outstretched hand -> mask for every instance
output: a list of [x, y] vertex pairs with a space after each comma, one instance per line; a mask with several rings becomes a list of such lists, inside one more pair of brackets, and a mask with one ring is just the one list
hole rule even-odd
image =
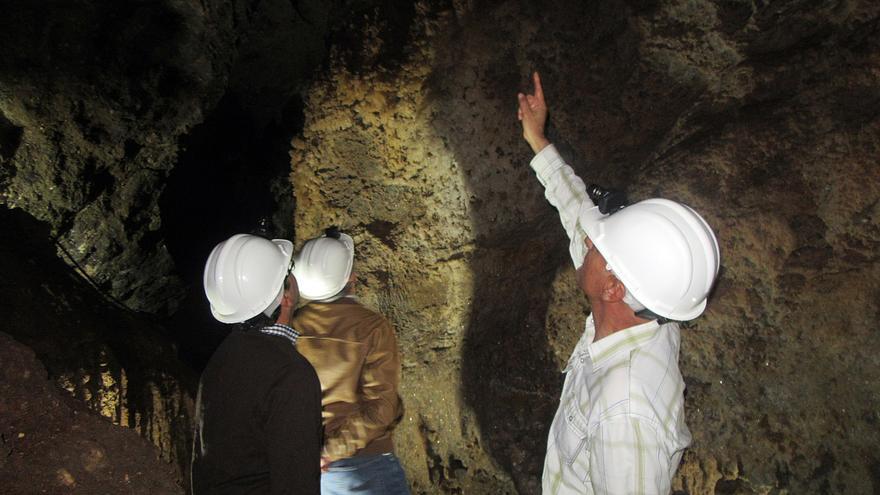
[[539, 75], [536, 71], [533, 74], [534, 94], [528, 94], [518, 93], [518, 99], [519, 107], [517, 113], [518, 120], [522, 123], [523, 131], [523, 136], [536, 154], [550, 143], [544, 135], [544, 131], [548, 112]]

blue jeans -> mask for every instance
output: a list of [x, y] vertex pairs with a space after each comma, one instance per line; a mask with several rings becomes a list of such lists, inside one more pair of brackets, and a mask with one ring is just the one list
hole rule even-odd
[[344, 495], [353, 494], [376, 495], [409, 495], [410, 493], [404, 472], [396, 456], [392, 453], [353, 457], [339, 460], [331, 463], [327, 471], [321, 474], [321, 495]]

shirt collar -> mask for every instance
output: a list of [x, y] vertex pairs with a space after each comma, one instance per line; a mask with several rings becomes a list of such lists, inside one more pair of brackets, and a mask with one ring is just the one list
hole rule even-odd
[[261, 333], [283, 337], [287, 339], [295, 346], [300, 333], [296, 330], [289, 326], [277, 323], [272, 325], [264, 327], [259, 330]]
[[659, 325], [656, 319], [648, 322], [631, 327], [615, 332], [610, 335], [599, 340], [591, 343], [588, 348], [594, 371], [600, 368], [616, 356], [622, 353], [628, 353], [642, 346], [653, 339], [657, 334], [659, 329]]

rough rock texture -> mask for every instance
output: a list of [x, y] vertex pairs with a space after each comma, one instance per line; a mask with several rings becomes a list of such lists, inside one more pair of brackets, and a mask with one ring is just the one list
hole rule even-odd
[[[0, 200], [1, 308], [9, 316], [0, 328], [33, 348], [55, 381], [88, 406], [118, 424], [131, 427], [158, 446], [161, 456], [185, 473], [188, 466], [191, 431], [189, 410], [196, 376], [179, 361], [178, 355], [198, 368], [229, 329], [211, 320], [200, 284], [201, 266], [211, 246], [224, 236], [256, 226], [265, 217], [292, 231], [292, 195], [286, 177], [289, 139], [301, 122], [298, 84], [323, 57], [324, 35], [331, 2], [274, 0], [118, 2], [61, 2], [41, 1], [4, 4], [0, 18]], [[156, 320], [182, 303], [186, 306], [171, 320]], [[48, 222], [49, 231], [31, 217]]]
[[515, 119], [515, 92], [525, 88], [530, 70], [541, 70], [552, 114], [551, 136], [579, 173], [590, 181], [628, 188], [634, 200], [659, 195], [684, 202], [702, 212], [719, 234], [724, 269], [707, 314], [684, 329], [681, 364], [687, 383], [687, 415], [695, 440], [674, 483], [678, 493], [872, 493], [880, 489], [877, 317], [880, 298], [880, 170], [875, 163], [880, 149], [880, 6], [868, 1], [783, 2], [658, 0], [643, 2], [477, 2], [418, 2], [406, 8], [382, 9], [352, 25], [347, 42], [335, 46], [328, 68], [317, 76], [307, 94], [305, 130], [292, 143], [298, 243], [335, 223], [355, 234], [362, 299], [392, 318], [404, 357], [403, 396], [408, 410], [396, 440], [416, 493], [538, 493], [545, 438], [561, 386], [560, 368], [578, 337], [587, 309], [573, 282], [564, 235], [527, 164], [530, 156]]
[[[155, 241], [161, 227], [157, 203], [163, 182], [176, 160], [178, 136], [200, 119], [205, 99], [218, 98], [215, 78], [227, 70], [222, 60], [211, 60], [219, 45], [230, 42], [205, 29], [206, 14], [182, 2], [159, 2], [131, 8], [123, 4], [76, 2], [69, 5], [47, 2], [32, 2], [4, 16], [3, 39], [4, 52], [0, 68], [0, 113], [7, 129], [17, 139], [3, 143], [5, 159], [1, 199], [7, 206], [21, 208], [52, 225], [60, 248], [105, 290], [135, 309], [154, 311], [171, 308], [182, 289], [172, 273], [173, 263], [163, 244]], [[146, 283], [136, 272], [151, 270], [156, 276]]]
[[56, 493], [73, 494], [116, 493], [141, 494], [176, 494], [184, 492], [178, 483], [180, 475], [173, 466], [160, 460], [156, 449], [132, 430], [118, 427], [86, 409], [82, 403], [74, 400], [47, 378], [47, 373], [32, 351], [4, 333], [0, 333], [0, 392], [4, 400], [0, 404], [0, 475], [3, 479], [2, 492], [8, 494]]
[[[315, 2], [165, 0], [154, 2], [56, 2], [41, 0], [5, 7], [0, 28], [0, 204], [21, 209], [50, 224], [61, 256], [72, 266], [77, 266], [103, 290], [131, 309], [161, 314], [174, 311], [185, 290], [170, 254], [163, 218], [173, 216], [185, 225], [206, 218], [205, 209], [191, 209], [184, 200], [168, 200], [160, 212], [160, 198], [181, 154], [181, 139], [206, 119], [222, 96], [243, 99], [248, 110], [237, 124], [261, 132], [295, 91], [297, 78], [320, 56], [325, 9]], [[210, 161], [195, 167], [194, 180], [184, 186], [191, 199], [193, 187], [205, 187], [209, 173], [222, 167]], [[276, 57], [268, 69], [265, 57]], [[267, 25], [267, 19], [275, 20], [278, 26]]]
[[[188, 470], [195, 374], [178, 360], [177, 351], [160, 326], [114, 304], [56, 258], [48, 227], [21, 211], [0, 209], [0, 266], [0, 314], [5, 315], [0, 324], [1, 335], [14, 335], [18, 343], [6, 338], [2, 344], [0, 387], [5, 391], [0, 409], [0, 424], [6, 441], [23, 431], [34, 441], [17, 447], [20, 455], [11, 468], [20, 489], [33, 476], [33, 488], [12, 493], [34, 493], [52, 480], [44, 477], [63, 467], [78, 481], [74, 493], [127, 492], [115, 456], [128, 465], [149, 451], [142, 473], [129, 471], [130, 476], [150, 480], [159, 475], [153, 458], [158, 455], [165, 461], [160, 473], [174, 472], [174, 479], [184, 479]], [[110, 471], [95, 473], [94, 484], [104, 478], [118, 484], [119, 490], [88, 489], [97, 486], [82, 480], [77, 466], [69, 467], [61, 460], [80, 455], [91, 455], [90, 438], [102, 445]], [[132, 443], [137, 433], [155, 445], [155, 451], [139, 447], [128, 454], [114, 449]], [[112, 433], [110, 421], [135, 431]], [[43, 363], [38, 371], [32, 364], [35, 356]], [[97, 413], [107, 419], [101, 422], [92, 417]], [[46, 383], [46, 369], [55, 385]], [[22, 354], [22, 343], [33, 350]], [[87, 407], [93, 413], [81, 414]]]

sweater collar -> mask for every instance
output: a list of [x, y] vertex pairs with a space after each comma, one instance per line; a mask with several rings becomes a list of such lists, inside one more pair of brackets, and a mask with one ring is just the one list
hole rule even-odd
[[283, 337], [287, 339], [295, 346], [300, 333], [292, 327], [277, 323], [262, 328], [259, 330], [261, 333], [271, 335]]

